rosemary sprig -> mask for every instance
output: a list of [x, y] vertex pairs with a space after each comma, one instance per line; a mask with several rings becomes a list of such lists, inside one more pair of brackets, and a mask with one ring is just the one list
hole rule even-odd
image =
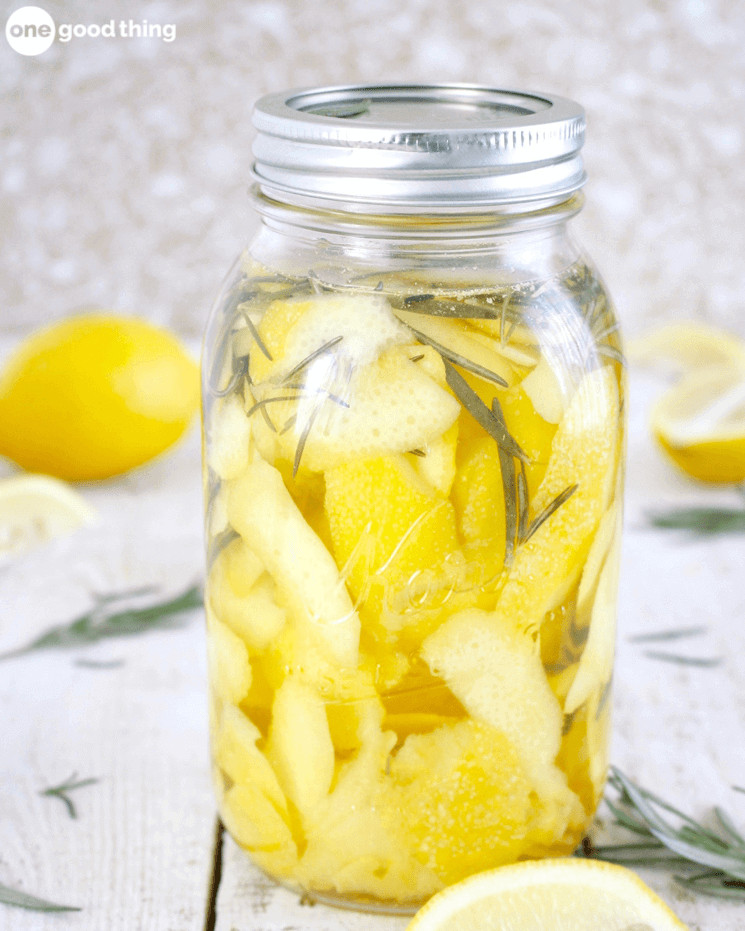
[[202, 594], [199, 586], [192, 586], [179, 595], [161, 602], [139, 608], [130, 607], [122, 608], [116, 607], [137, 594], [142, 594], [141, 590], [96, 597], [94, 607], [69, 623], [54, 626], [39, 637], [24, 646], [0, 655], [0, 661], [18, 657], [41, 649], [81, 647], [113, 637], [129, 636], [153, 630], [173, 628], [183, 623], [182, 615], [202, 605]]
[[745, 838], [722, 809], [715, 806], [713, 813], [716, 823], [716, 831], [706, 827], [647, 790], [636, 785], [618, 769], [612, 767], [608, 783], [619, 795], [614, 801], [605, 799], [618, 824], [640, 837], [638, 842], [614, 845], [595, 846], [587, 839], [582, 843], [582, 855], [627, 865], [646, 866], [664, 866], [689, 872], [697, 867], [706, 867], [705, 871], [687, 875], [675, 875], [676, 880], [693, 891], [745, 901]]
[[60, 799], [65, 805], [68, 811], [69, 816], [73, 819], [77, 819], [77, 811], [72, 801], [69, 797], [68, 793], [76, 789], [95, 784], [99, 781], [96, 777], [92, 777], [80, 780], [77, 779], [77, 774], [73, 773], [67, 780], [58, 786], [48, 788], [39, 792], [42, 797], [55, 797]]
[[58, 904], [0, 884], [0, 904], [41, 912], [61, 912], [82, 911], [79, 907]]

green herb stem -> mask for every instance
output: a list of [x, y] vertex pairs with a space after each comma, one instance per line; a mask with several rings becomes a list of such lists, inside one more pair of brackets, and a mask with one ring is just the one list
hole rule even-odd
[[0, 904], [41, 912], [61, 912], [82, 911], [79, 907], [57, 904], [33, 895], [0, 884]]
[[70, 648], [86, 646], [113, 637], [131, 636], [153, 630], [174, 628], [183, 624], [185, 614], [202, 606], [202, 593], [199, 586], [192, 586], [179, 595], [165, 601], [139, 608], [132, 607], [117, 609], [116, 605], [131, 598], [133, 592], [124, 592], [114, 596], [105, 596], [97, 598], [93, 609], [68, 623], [52, 627], [39, 637], [24, 646], [0, 655], [0, 661], [18, 657], [39, 650], [55, 648]]
[[659, 512], [655, 512], [649, 515], [649, 523], [656, 528], [685, 531], [694, 536], [702, 536], [706, 537], [723, 534], [745, 533], [745, 509], [704, 507], [691, 507]]

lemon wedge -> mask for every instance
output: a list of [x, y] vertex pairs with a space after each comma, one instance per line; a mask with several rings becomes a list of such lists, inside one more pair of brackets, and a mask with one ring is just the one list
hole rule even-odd
[[718, 328], [702, 323], [684, 322], [666, 325], [653, 330], [629, 342], [627, 346], [627, 356], [629, 360], [642, 366], [667, 370], [679, 374], [708, 367], [745, 361], [745, 342], [731, 334]]
[[478, 928], [500, 931], [596, 931], [685, 931], [686, 927], [657, 895], [627, 868], [606, 862], [567, 858], [541, 861], [529, 861], [477, 874], [440, 892], [423, 907], [408, 926], [407, 931], [471, 931]]
[[96, 512], [83, 497], [63, 482], [46, 476], [31, 474], [24, 474], [0, 480], [0, 560], [24, 553], [52, 539], [72, 532], [79, 527], [95, 520]]
[[715, 483], [735, 483], [745, 479], [745, 361], [728, 365], [691, 372], [662, 396], [652, 410], [651, 417], [652, 432], [669, 457], [687, 474], [703, 481]]

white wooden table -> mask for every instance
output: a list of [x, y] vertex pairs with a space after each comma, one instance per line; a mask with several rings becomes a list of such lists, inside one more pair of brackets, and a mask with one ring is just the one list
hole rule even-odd
[[[278, 888], [253, 869], [227, 837], [216, 846], [216, 818], [209, 780], [203, 618], [197, 609], [181, 628], [108, 641], [82, 649], [41, 652], [0, 664], [0, 884], [81, 909], [75, 912], [44, 914], [0, 905], [0, 928], [6, 931], [219, 931], [403, 931], [406, 918], [368, 916], [300, 903], [295, 895]], [[626, 537], [624, 548], [612, 761], [633, 778], [698, 817], [714, 804], [722, 805], [740, 825], [745, 825], [745, 795], [730, 788], [745, 781], [745, 536], [693, 541], [647, 527], [644, 515], [654, 505], [736, 502], [734, 492], [706, 490], [676, 475], [652, 448], [645, 426], [645, 409], [655, 386], [636, 375], [632, 390]], [[21, 644], [52, 625], [69, 620], [90, 606], [92, 595], [153, 585], [165, 593], [183, 590], [202, 574], [200, 469], [196, 430], [173, 455], [121, 480], [82, 488], [101, 513], [101, 522], [0, 569], [0, 653]], [[663, 871], [642, 873], [693, 929], [728, 931], [745, 928], [745, 905], [689, 895]], [[648, 657], [649, 646], [630, 639], [641, 632], [695, 626], [706, 632], [675, 643], [675, 651], [722, 660], [713, 667], [684, 666]], [[78, 816], [73, 820], [61, 800], [39, 794], [73, 776], [99, 780], [72, 793]]]

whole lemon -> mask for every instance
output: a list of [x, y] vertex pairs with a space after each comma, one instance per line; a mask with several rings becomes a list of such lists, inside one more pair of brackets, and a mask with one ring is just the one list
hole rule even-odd
[[104, 312], [75, 315], [32, 334], [13, 354], [0, 376], [0, 452], [28, 471], [41, 472], [68, 480], [102, 479], [121, 474], [152, 459], [175, 443], [185, 431], [198, 406], [199, 380], [197, 365], [174, 335], [141, 319]]

